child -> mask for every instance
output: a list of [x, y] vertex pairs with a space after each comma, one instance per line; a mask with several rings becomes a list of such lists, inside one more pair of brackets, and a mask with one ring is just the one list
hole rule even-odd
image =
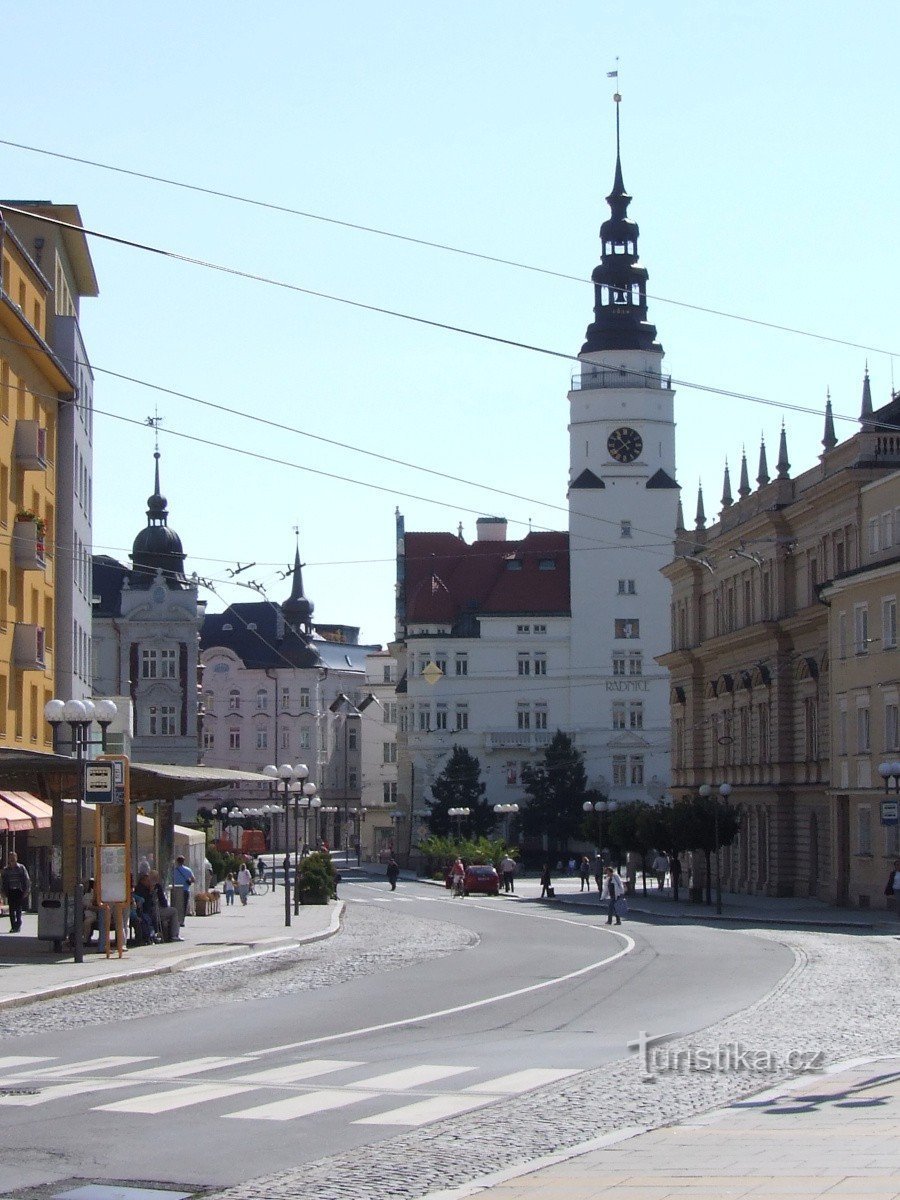
[[226, 906], [234, 905], [235, 885], [234, 877], [232, 873], [228, 873], [224, 882], [224, 890], [226, 902]]

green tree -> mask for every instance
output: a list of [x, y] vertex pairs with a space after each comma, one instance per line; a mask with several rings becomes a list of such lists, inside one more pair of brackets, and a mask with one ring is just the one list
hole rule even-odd
[[565, 852], [569, 840], [582, 829], [584, 818], [583, 806], [587, 793], [587, 779], [582, 754], [577, 750], [571, 737], [558, 729], [539, 763], [525, 767], [522, 773], [523, 786], [529, 801], [520, 816], [525, 833], [535, 836], [546, 836], [548, 847], [559, 853]]
[[444, 837], [456, 831], [448, 814], [449, 808], [464, 807], [471, 809], [470, 815], [461, 824], [461, 828], [469, 837], [487, 834], [493, 827], [495, 819], [492, 809], [484, 798], [486, 785], [481, 781], [480, 761], [466, 749], [454, 744], [449, 760], [432, 785], [432, 799], [429, 803], [428, 827], [431, 833]]
[[704, 854], [706, 867], [705, 903], [712, 905], [712, 856], [718, 847], [723, 848], [732, 845], [740, 829], [740, 811], [712, 793], [708, 798], [696, 795], [685, 798], [676, 805], [679, 833], [684, 843], [684, 848], [694, 851], [700, 851]]
[[643, 892], [646, 896], [646, 859], [651, 850], [660, 849], [666, 844], [667, 824], [664, 808], [641, 801], [632, 801], [619, 805], [609, 818], [609, 835], [611, 843], [620, 853], [629, 851], [641, 854]]

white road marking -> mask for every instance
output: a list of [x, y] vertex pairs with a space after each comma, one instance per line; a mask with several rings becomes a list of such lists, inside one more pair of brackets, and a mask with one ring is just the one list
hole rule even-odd
[[473, 1070], [469, 1067], [423, 1064], [419, 1066], [394, 1071], [362, 1080], [363, 1087], [376, 1089], [380, 1091], [402, 1091]]
[[462, 1090], [466, 1093], [477, 1093], [493, 1095], [509, 1095], [516, 1094], [542, 1086], [579, 1073], [579, 1069], [562, 1069], [535, 1068], [526, 1069], [467, 1087]]
[[325, 1089], [315, 1091], [232, 1113], [226, 1114], [226, 1119], [286, 1121], [301, 1117], [309, 1116], [376, 1098], [376, 1094], [362, 1091]]
[[56, 1100], [98, 1091], [109, 1090], [128, 1086], [127, 1081], [81, 1081], [65, 1084], [59, 1084], [43, 1088], [36, 1095], [0, 1095], [0, 1105], [21, 1106], [31, 1107], [47, 1103]]
[[158, 1056], [132, 1056], [112, 1055], [77, 1062], [70, 1064], [37, 1070], [28, 1074], [29, 1079], [58, 1078], [81, 1074], [86, 1074], [158, 1059]]
[[359, 1119], [353, 1124], [379, 1125], [417, 1126], [463, 1113], [496, 1102], [496, 1097], [469, 1097], [456, 1095], [434, 1097], [366, 1118]]
[[4, 1071], [12, 1068], [29, 1065], [35, 1063], [52, 1061], [52, 1056], [20, 1056], [13, 1055], [0, 1057], [0, 1071]]
[[157, 1114], [206, 1102], [224, 1099], [251, 1090], [246, 1084], [234, 1085], [211, 1083], [196, 1085], [132, 1098], [95, 1107], [92, 1111], [116, 1112], [138, 1114]]
[[165, 1066], [161, 1065], [125, 1073], [124, 1078], [135, 1081], [144, 1080], [159, 1080], [178, 1079], [223, 1066], [239, 1066], [251, 1060], [240, 1057], [208, 1056], [176, 1062]]
[[348, 1060], [318, 1059], [297, 1063], [260, 1072], [254, 1071], [249, 1079], [255, 1085], [261, 1084], [277, 1086], [283, 1084], [291, 1084], [295, 1082], [346, 1069], [364, 1066], [365, 1062]]

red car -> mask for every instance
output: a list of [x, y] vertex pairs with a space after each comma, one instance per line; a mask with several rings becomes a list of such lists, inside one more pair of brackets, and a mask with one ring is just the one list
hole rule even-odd
[[476, 894], [499, 895], [500, 887], [500, 881], [498, 873], [492, 865], [474, 865], [466, 868], [464, 883], [465, 894]]

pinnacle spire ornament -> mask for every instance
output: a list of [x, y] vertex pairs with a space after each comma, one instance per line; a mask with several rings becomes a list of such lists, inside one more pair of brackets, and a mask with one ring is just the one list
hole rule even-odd
[[749, 495], [751, 491], [749, 481], [746, 454], [745, 448], [742, 448], [742, 452], [740, 478], [738, 489], [738, 496], [742, 499]]
[[722, 505], [723, 509], [733, 506], [733, 498], [731, 489], [730, 474], [727, 458], [726, 458], [724, 470]]
[[789, 479], [790, 463], [788, 457], [786, 435], [786, 430], [783, 421], [782, 423], [779, 446], [779, 453], [777, 463], [777, 479]]
[[770, 481], [770, 477], [767, 464], [766, 448], [763, 434], [761, 437], [758, 472], [757, 477], [757, 482], [760, 487], [765, 486]]
[[867, 422], [873, 415], [873, 408], [869, 375], [867, 363], [866, 365], [862, 393], [862, 400], [860, 418], [861, 423]]
[[834, 426], [831, 397], [830, 398], [830, 387], [827, 391], [824, 432], [822, 444], [826, 453], [833, 449], [837, 443]]
[[702, 484], [702, 480], [698, 485], [698, 493], [695, 524], [696, 530], [703, 530], [706, 525], [706, 519], [703, 499]]

